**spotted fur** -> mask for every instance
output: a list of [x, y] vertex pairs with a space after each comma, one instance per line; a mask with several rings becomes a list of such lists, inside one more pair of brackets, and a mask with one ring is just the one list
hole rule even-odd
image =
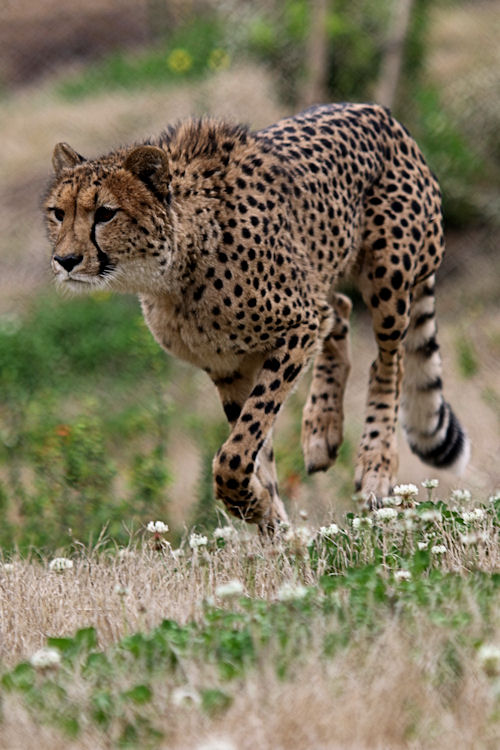
[[215, 493], [233, 514], [271, 530], [287, 517], [278, 493], [271, 434], [279, 409], [312, 359], [315, 365], [301, 429], [305, 463], [309, 472], [327, 469], [334, 461], [342, 439], [343, 395], [350, 366], [348, 341], [350, 301], [335, 290], [339, 279], [350, 274], [371, 312], [378, 353], [370, 371], [365, 426], [356, 462], [356, 486], [374, 501], [390, 492], [397, 470], [396, 423], [401, 390], [403, 425], [413, 451], [436, 468], [463, 464], [469, 451], [466, 436], [442, 394], [441, 369], [434, 314], [434, 275], [443, 255], [440, 190], [411, 135], [384, 109], [375, 105], [338, 104], [316, 107], [257, 132], [211, 119], [192, 120], [170, 128], [157, 139], [88, 162], [65, 144], [56, 145], [53, 162], [56, 173], [46, 199], [47, 225], [54, 249], [52, 267], [60, 284], [71, 289], [107, 288], [138, 294], [147, 323], [160, 346], [206, 371], [217, 387], [231, 432], [214, 459]]

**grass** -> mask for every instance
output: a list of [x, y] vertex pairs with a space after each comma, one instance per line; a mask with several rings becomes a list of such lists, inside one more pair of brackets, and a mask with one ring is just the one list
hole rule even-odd
[[[316, 518], [270, 545], [240, 526], [227, 544], [214, 536], [215, 525], [224, 523], [214, 506], [210, 462], [228, 430], [209, 381], [166, 358], [145, 329], [135, 299], [102, 297], [64, 301], [46, 296], [29, 302], [27, 314], [0, 316], [0, 491], [2, 564], [0, 568], [0, 745], [11, 750], [75, 750], [140, 746], [188, 750], [281, 749], [468, 748], [492, 750], [500, 745], [498, 500], [486, 500], [499, 481], [494, 443], [498, 439], [497, 294], [490, 258], [477, 254], [472, 265], [439, 292], [447, 394], [470, 431], [474, 448], [472, 472], [466, 478], [475, 498], [451, 498], [444, 480], [432, 502], [404, 510], [395, 505], [396, 520], [341, 513], [350, 501], [355, 448], [359, 434], [373, 337], [366, 320], [354, 320], [352, 377], [347, 396], [346, 437], [335, 470], [326, 477], [305, 479], [299, 445], [299, 423], [305, 384], [292, 396], [277, 431], [276, 452], [280, 482], [294, 519], [305, 506]], [[49, 81], [41, 92], [9, 97], [1, 125], [8, 152], [4, 180], [11, 198], [2, 210], [4, 258], [16, 258], [3, 275], [4, 302], [39, 287], [46, 261], [39, 261], [40, 230], [32, 220], [54, 141], [69, 140], [87, 154], [152, 134], [177, 117], [209, 111], [263, 126], [283, 114], [265, 69], [223, 70], [228, 61], [217, 37], [177, 39], [168, 47], [109, 59], [65, 81], [66, 90]], [[424, 108], [425, 129], [438, 135], [426, 147], [440, 159], [440, 175], [473, 178], [478, 170], [452, 122], [434, 114], [438, 103], [430, 94]], [[400, 477], [424, 479], [423, 470], [403, 451]], [[43, 647], [55, 648], [57, 666], [33, 666], [31, 659]], [[158, 518], [170, 523], [171, 531], [159, 539], [145, 531], [147, 521]], [[193, 552], [187, 530], [194, 522], [208, 542]], [[70, 559], [73, 566], [56, 573], [49, 564], [57, 554]], [[340, 530], [320, 533], [314, 520], [334, 518]], [[472, 316], [471, 297], [480, 298], [484, 309]], [[166, 99], [162, 84], [183, 81], [185, 88], [170, 87]], [[220, 71], [213, 80], [203, 75], [214, 67]]]
[[[214, 748], [255, 747], [269, 748], [340, 747], [459, 747], [492, 748], [498, 740], [500, 658], [498, 544], [500, 496], [462, 511], [463, 495], [441, 501], [428, 497], [422, 488], [420, 504], [413, 497], [391, 499], [390, 512], [348, 514], [342, 523], [316, 529], [307, 525], [289, 530], [275, 543], [265, 543], [242, 528], [231, 526], [207, 535], [197, 547], [188, 534], [175, 550], [169, 543], [169, 534], [144, 532], [123, 548], [78, 546], [71, 556], [72, 566], [57, 572], [45, 557], [14, 557], [0, 568], [0, 647], [3, 731], [28, 747], [36, 734], [39, 748], [142, 747], [200, 748], [212, 736]], [[54, 665], [36, 665], [36, 651], [47, 646], [55, 650]]]
[[98, 92], [120, 89], [130, 90], [163, 86], [199, 78], [212, 72], [225, 69], [230, 63], [230, 58], [224, 47], [224, 31], [219, 21], [214, 18], [202, 17], [178, 28], [169, 38], [162, 43], [139, 52], [118, 51], [100, 61], [88, 66], [84, 70], [61, 81], [58, 87], [59, 94], [66, 99], [73, 100], [95, 95]]
[[[157, 346], [144, 323], [135, 298], [99, 295], [68, 300], [48, 296], [36, 298], [24, 316], [0, 315], [0, 391], [5, 395], [0, 410], [0, 505], [4, 519], [0, 529], [0, 545], [6, 555], [16, 548], [24, 554], [33, 548], [46, 552], [63, 551], [77, 539], [86, 545], [96, 540], [104, 527], [117, 544], [125, 544], [131, 532], [153, 515], [167, 520], [178, 539], [185, 524], [196, 522], [200, 530], [213, 528], [218, 522], [213, 500], [212, 459], [227, 435], [228, 427], [211, 382], [176, 363]], [[285, 496], [292, 497], [299, 486], [308, 485], [300, 449], [300, 414], [303, 398], [292, 398], [288, 423], [279, 431], [276, 450]], [[347, 440], [338, 461], [338, 476], [346, 499], [351, 497], [352, 444]], [[184, 450], [176, 451], [184, 439], [194, 460], [195, 476]], [[174, 507], [183, 504], [181, 518]]]

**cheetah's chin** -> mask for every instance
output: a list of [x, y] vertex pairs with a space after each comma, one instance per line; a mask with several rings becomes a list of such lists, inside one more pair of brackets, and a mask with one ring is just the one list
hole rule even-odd
[[101, 291], [107, 288], [106, 281], [92, 278], [78, 278], [67, 276], [63, 278], [57, 276], [55, 280], [58, 287], [61, 290], [65, 293], [74, 293], [76, 294], [89, 293], [93, 291]]

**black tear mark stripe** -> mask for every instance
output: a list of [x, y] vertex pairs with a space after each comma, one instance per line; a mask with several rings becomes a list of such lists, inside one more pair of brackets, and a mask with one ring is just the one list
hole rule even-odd
[[99, 263], [99, 275], [102, 276], [107, 272], [113, 270], [115, 266], [110, 260], [108, 255], [99, 247], [96, 236], [96, 223], [95, 221], [92, 227], [90, 238], [97, 251], [97, 255]]

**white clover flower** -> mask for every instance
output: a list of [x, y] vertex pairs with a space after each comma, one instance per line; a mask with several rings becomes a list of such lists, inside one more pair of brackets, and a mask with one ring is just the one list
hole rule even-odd
[[329, 526], [323, 526], [319, 528], [319, 535], [322, 537], [331, 537], [336, 535], [340, 532], [338, 525], [332, 522]]
[[279, 588], [277, 595], [277, 600], [284, 602], [302, 599], [307, 595], [308, 591], [307, 587], [300, 584], [286, 583]]
[[225, 599], [229, 599], [234, 597], [241, 596], [244, 592], [244, 586], [239, 580], [235, 579], [223, 584], [218, 585], [215, 590], [215, 595], [220, 598]]
[[487, 543], [489, 540], [489, 536], [488, 532], [484, 531], [479, 532], [477, 531], [473, 531], [466, 534], [460, 534], [460, 540], [464, 546], [472, 546], [481, 543]]
[[415, 508], [413, 507], [408, 507], [410, 508], [406, 508], [402, 509], [401, 513], [403, 517], [403, 518], [408, 519], [414, 520], [418, 518], [419, 517], [417, 512]]
[[496, 491], [493, 495], [489, 496], [488, 501], [488, 502], [493, 503], [500, 501], [500, 491]]
[[382, 507], [374, 511], [374, 515], [376, 520], [380, 521], [389, 522], [397, 518], [398, 514], [394, 508], [390, 507]]
[[401, 496], [386, 496], [381, 499], [382, 506], [386, 507], [397, 506], [401, 505], [402, 501], [402, 500]]
[[14, 571], [16, 567], [14, 563], [5, 563], [0, 566], [0, 570], [2, 570], [6, 573], [9, 573]]
[[57, 649], [49, 647], [44, 647], [35, 652], [30, 659], [30, 663], [34, 668], [43, 670], [50, 668], [56, 668], [59, 666], [61, 659], [61, 654]]
[[223, 527], [219, 527], [214, 530], [213, 535], [216, 540], [221, 539], [228, 542], [234, 540], [238, 537], [238, 533], [236, 529], [229, 525]]
[[420, 518], [422, 521], [433, 522], [438, 522], [442, 520], [442, 515], [440, 511], [436, 510], [428, 509], [421, 512], [420, 514]]
[[183, 548], [178, 548], [174, 550], [171, 550], [171, 554], [174, 559], [177, 560], [185, 555], [185, 552]]
[[305, 509], [301, 509], [299, 512], [299, 515], [302, 520], [307, 520], [308, 518], [308, 513]]
[[61, 557], [57, 557], [52, 560], [49, 564], [49, 570], [56, 572], [63, 572], [73, 568], [73, 561], [67, 558]]
[[497, 676], [500, 672], [500, 647], [493, 644], [483, 644], [478, 651], [478, 659], [481, 665], [481, 666], [488, 676]]
[[193, 550], [207, 545], [208, 543], [208, 538], [203, 535], [195, 533], [191, 533], [189, 540], [189, 545]]
[[424, 480], [421, 484], [424, 488], [429, 490], [437, 488], [439, 484], [439, 480], [434, 478], [432, 479], [428, 479]]
[[463, 489], [456, 489], [451, 492], [451, 497], [454, 501], [461, 502], [465, 502], [470, 501], [471, 497], [470, 491]]
[[179, 687], [172, 690], [171, 699], [172, 703], [177, 707], [192, 705], [198, 706], [201, 702], [201, 698], [199, 694], [195, 689], [187, 687], [183, 688]]
[[461, 543], [465, 546], [472, 546], [478, 543], [479, 537], [476, 532], [472, 532], [465, 535], [460, 533], [460, 539]]
[[151, 533], [162, 534], [169, 532], [169, 526], [162, 521], [150, 521], [147, 525], [147, 531]]
[[409, 483], [411, 484], [403, 484], [395, 486], [393, 490], [393, 495], [397, 497], [401, 497], [405, 499], [413, 498], [417, 496], [419, 491], [417, 485]]
[[438, 555], [447, 553], [447, 549], [445, 545], [435, 545], [431, 547], [431, 553]]
[[119, 560], [124, 560], [135, 557], [136, 554], [134, 550], [129, 548], [120, 548], [117, 553]]
[[407, 570], [401, 569], [403, 570], [398, 570], [394, 572], [394, 576], [395, 580], [400, 581], [407, 581], [411, 580], [412, 576], [411, 572]]
[[414, 525], [414, 521], [413, 517], [409, 516], [404, 516], [398, 524], [398, 528], [402, 530], [403, 531], [409, 531], [413, 529]]
[[236, 745], [232, 742], [224, 738], [213, 737], [196, 746], [195, 750], [237, 750]]
[[129, 592], [130, 590], [127, 586], [117, 583], [114, 588], [114, 593], [119, 596], [122, 597], [126, 596]]
[[367, 516], [363, 516], [361, 517], [354, 517], [352, 520], [352, 525], [353, 529], [357, 530], [361, 528], [369, 528], [373, 526], [373, 520]]
[[471, 511], [466, 511], [462, 512], [461, 516], [465, 523], [471, 523], [482, 520], [486, 517], [486, 512], [480, 508], [476, 508]]
[[428, 546], [429, 542], [427, 541], [422, 541], [417, 543], [418, 550], [422, 551], [428, 549]]
[[283, 536], [283, 541], [290, 545], [297, 547], [305, 547], [312, 541], [313, 535], [309, 527], [304, 526], [297, 526], [299, 527], [294, 527], [285, 532]]

